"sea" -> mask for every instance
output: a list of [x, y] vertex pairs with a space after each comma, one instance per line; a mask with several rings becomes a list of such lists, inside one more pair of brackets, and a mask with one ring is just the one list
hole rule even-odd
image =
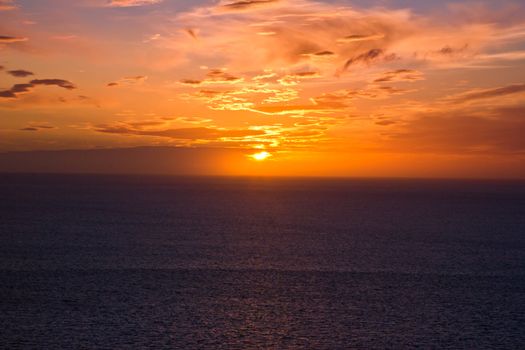
[[525, 349], [525, 181], [455, 180], [283, 178], [21, 174], [0, 174], [0, 349]]

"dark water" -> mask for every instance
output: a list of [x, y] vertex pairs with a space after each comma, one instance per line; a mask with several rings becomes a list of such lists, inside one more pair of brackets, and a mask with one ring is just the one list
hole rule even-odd
[[525, 342], [525, 182], [267, 179], [0, 175], [0, 349], [132, 349], [149, 348], [214, 349], [293, 348], [330, 349], [433, 349], [523, 349]]

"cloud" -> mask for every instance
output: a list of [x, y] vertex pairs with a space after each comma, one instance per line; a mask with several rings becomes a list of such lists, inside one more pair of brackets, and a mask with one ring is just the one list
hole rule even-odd
[[255, 106], [247, 109], [251, 111], [268, 115], [301, 115], [313, 113], [322, 113], [320, 114], [329, 113], [335, 111], [341, 107], [339, 106], [331, 106], [323, 104], [312, 104], [308, 105], [267, 105]]
[[34, 75], [34, 73], [26, 70], [9, 70], [11, 71], [7, 71], [7, 73], [15, 77], [25, 77], [29, 76]]
[[185, 140], [217, 140], [225, 138], [241, 138], [251, 136], [258, 136], [266, 134], [261, 130], [239, 129], [221, 129], [204, 127], [184, 128], [167, 129], [157, 130], [147, 130], [135, 128], [128, 124], [129, 125], [101, 125], [94, 128], [95, 131], [105, 133], [130, 135], [149, 136], [162, 137]]
[[197, 31], [194, 29], [190, 28], [186, 28], [185, 31], [189, 36], [196, 40], [198, 39]]
[[30, 92], [37, 86], [42, 85], [51, 85], [60, 87], [66, 89], [71, 90], [77, 88], [74, 84], [66, 80], [58, 79], [35, 79], [28, 83], [22, 84], [17, 84], [13, 85], [10, 89], [6, 90], [0, 91], [0, 98], [17, 98], [18, 95]]
[[271, 5], [278, 2], [280, 0], [238, 0], [236, 1], [224, 1], [218, 6], [220, 10], [225, 11], [246, 11], [260, 8], [266, 6]]
[[501, 97], [525, 92], [525, 84], [515, 84], [511, 85], [488, 89], [477, 89], [469, 91], [453, 96], [447, 98], [444, 100], [454, 103], [461, 103], [473, 101], [477, 100], [488, 99], [497, 97]]
[[14, 84], [10, 89], [6, 90], [0, 91], [0, 98], [17, 98], [18, 95], [21, 94], [29, 92], [34, 88], [34, 84]]
[[388, 61], [395, 59], [397, 56], [394, 54], [390, 54], [386, 55], [383, 49], [375, 48], [366, 52], [348, 59], [345, 63], [342, 70], [344, 71], [348, 70], [352, 66], [358, 64], [362, 64], [369, 65], [373, 63], [381, 60]]
[[356, 34], [352, 35], [349, 35], [339, 39], [337, 39], [338, 44], [339, 43], [351, 43], [365, 41], [369, 41], [382, 39], [386, 36], [383, 34], [373, 34], [363, 35]]
[[382, 73], [379, 77], [374, 80], [375, 83], [396, 82], [411, 82], [425, 79], [422, 72], [410, 69], [400, 69], [398, 70], [390, 71]]
[[299, 72], [288, 74], [277, 80], [281, 85], [288, 86], [297, 85], [301, 80], [317, 78], [321, 77], [321, 75], [316, 71], [303, 71]]
[[213, 69], [208, 72], [203, 80], [184, 79], [179, 82], [184, 85], [196, 86], [210, 84], [235, 84], [243, 82], [244, 78], [234, 76], [220, 69]]
[[112, 0], [105, 6], [112, 7], [130, 7], [141, 6], [157, 4], [163, 2], [163, 0]]
[[66, 80], [60, 79], [36, 79], [30, 81], [30, 84], [35, 85], [33, 86], [40, 85], [52, 85], [60, 87], [69, 90], [76, 89], [76, 86], [72, 83]]
[[36, 131], [53, 129], [56, 127], [50, 125], [44, 124], [30, 124], [29, 126], [19, 129], [21, 131]]
[[144, 82], [148, 79], [148, 77], [143, 75], [138, 75], [140, 76], [133, 76], [125, 77], [114, 82], [111, 82], [106, 85], [107, 87], [111, 87], [127, 85], [131, 85], [140, 84]]
[[373, 99], [385, 99], [395, 95], [405, 94], [414, 90], [401, 89], [389, 86], [382, 86], [370, 85], [362, 89], [345, 89], [329, 93], [325, 93], [311, 99], [316, 105], [342, 109], [350, 106], [352, 101], [358, 98]]
[[0, 44], [6, 44], [13, 43], [29, 41], [27, 37], [18, 37], [10, 36], [0, 35]]

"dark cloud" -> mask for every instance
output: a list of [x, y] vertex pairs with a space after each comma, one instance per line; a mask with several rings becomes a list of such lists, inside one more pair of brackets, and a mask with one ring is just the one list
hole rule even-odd
[[196, 30], [191, 28], [186, 28], [185, 31], [188, 35], [194, 39], [195, 39], [199, 38], [197, 36]]
[[447, 56], [451, 56], [456, 55], [462, 53], [468, 49], [468, 44], [458, 48], [454, 48], [450, 46], [445, 46], [436, 52], [438, 53], [438, 54]]
[[280, 0], [240, 0], [238, 1], [230, 1], [221, 5], [221, 9], [229, 11], [242, 11], [271, 4], [276, 3]]
[[202, 82], [202, 80], [200, 80], [184, 79], [179, 82], [185, 85], [200, 85]]
[[64, 88], [70, 90], [77, 88], [74, 84], [68, 81], [60, 79], [37, 79], [30, 81], [30, 83], [21, 84], [17, 84], [13, 85], [10, 89], [6, 90], [0, 91], [0, 98], [17, 98], [18, 94], [20, 94], [32, 91], [35, 86], [42, 85], [52, 85]]
[[326, 51], [321, 51], [314, 54], [316, 56], [331, 56], [335, 54], [334, 52], [325, 50]]
[[53, 85], [70, 90], [75, 89], [76, 89], [76, 86], [72, 83], [66, 80], [58, 79], [36, 79], [31, 81], [30, 82], [30, 83], [36, 86], [37, 85]]
[[24, 37], [16, 37], [10, 36], [0, 35], [0, 44], [5, 43], [10, 43], [23, 42], [28, 40], [28, 38]]
[[21, 131], [33, 131], [46, 130], [53, 129], [56, 128], [50, 125], [41, 124], [43, 125], [37, 124], [31, 124], [26, 127], [19, 129]]
[[384, 50], [375, 48], [377, 49], [372, 49], [364, 53], [354, 57], [347, 60], [342, 70], [346, 70], [351, 66], [357, 63], [362, 63], [369, 64], [385, 55]]
[[396, 121], [390, 120], [379, 120], [381, 121], [376, 121], [375, 124], [378, 125], [383, 126], [387, 126], [391, 125], [396, 124]]
[[449, 101], [455, 103], [462, 103], [477, 100], [504, 96], [519, 93], [525, 92], [525, 84], [515, 84], [507, 86], [490, 89], [476, 90], [470, 91], [454, 96], [448, 98]]
[[365, 41], [378, 40], [384, 38], [384, 34], [371, 34], [369, 35], [349, 35], [345, 37], [338, 39], [337, 42], [342, 43], [349, 43]]
[[34, 73], [29, 71], [23, 70], [11, 70], [7, 72], [7, 73], [15, 77], [25, 77], [29, 76], [34, 75]]
[[15, 84], [8, 90], [6, 90], [0, 91], [0, 98], [16, 98], [18, 94], [29, 92], [34, 88], [34, 84]]

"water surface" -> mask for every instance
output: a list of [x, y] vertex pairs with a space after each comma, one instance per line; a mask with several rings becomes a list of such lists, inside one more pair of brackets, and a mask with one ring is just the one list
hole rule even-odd
[[0, 344], [2, 348], [90, 348], [113, 349], [136, 348], [313, 348], [317, 349], [360, 348], [426, 348], [517, 349], [525, 343], [525, 182], [472, 181], [209, 178], [36, 175], [0, 175]]

